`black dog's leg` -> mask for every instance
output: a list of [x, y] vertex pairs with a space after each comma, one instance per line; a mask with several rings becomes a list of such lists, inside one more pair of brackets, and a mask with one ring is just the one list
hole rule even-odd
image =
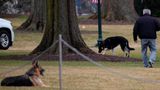
[[104, 49], [102, 54], [105, 55], [108, 50], [106, 47], [105, 49]]
[[129, 58], [130, 57], [129, 52], [128, 53], [127, 51], [125, 56]]
[[120, 46], [121, 48], [124, 53], [124, 57], [130, 57], [130, 50], [128, 48], [126, 43], [124, 43], [120, 44]]
[[125, 57], [128, 57], [129, 59], [130, 55], [130, 51], [127, 46], [126, 46], [124, 50], [125, 54]]

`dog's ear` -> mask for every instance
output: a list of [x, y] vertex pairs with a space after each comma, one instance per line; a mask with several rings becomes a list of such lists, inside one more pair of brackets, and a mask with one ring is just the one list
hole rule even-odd
[[33, 67], [39, 67], [38, 61], [33, 61], [32, 64]]
[[38, 60], [35, 65], [36, 67], [40, 67], [39, 66]]

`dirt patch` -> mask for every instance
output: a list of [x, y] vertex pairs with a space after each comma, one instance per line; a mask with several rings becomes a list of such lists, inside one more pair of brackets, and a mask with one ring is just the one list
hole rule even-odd
[[[136, 62], [141, 61], [143, 60], [135, 58], [131, 58], [116, 56], [107, 55], [95, 54], [86, 54], [84, 55], [96, 61], [104, 61], [119, 62]], [[12, 55], [10, 56], [2, 56], [1, 55], [0, 60], [34, 60], [37, 56], [21, 55]], [[68, 55], [63, 55], [63, 60], [70, 61], [85, 61], [85, 59], [84, 59], [80, 56], [76, 54], [66, 54]], [[59, 60], [59, 55], [50, 55], [46, 54], [48, 55], [44, 55], [38, 58], [38, 60]]]

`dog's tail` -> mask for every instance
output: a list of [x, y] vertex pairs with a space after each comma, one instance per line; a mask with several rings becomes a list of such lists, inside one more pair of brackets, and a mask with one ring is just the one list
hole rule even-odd
[[5, 79], [1, 81], [1, 86], [7, 86], [7, 80]]
[[129, 44], [130, 43], [125, 43], [127, 44], [127, 48], [130, 50], [135, 50], [135, 49], [130, 47]]
[[136, 50], [134, 48], [128, 47], [129, 50]]

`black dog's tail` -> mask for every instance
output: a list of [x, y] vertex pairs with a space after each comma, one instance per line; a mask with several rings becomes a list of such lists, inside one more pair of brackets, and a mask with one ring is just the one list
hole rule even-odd
[[136, 50], [134, 48], [128, 47], [129, 50]]
[[1, 82], [1, 86], [7, 86], [7, 84], [6, 80], [2, 80]]
[[129, 47], [129, 43], [127, 41], [126, 45], [127, 43], [127, 48], [130, 50], [136, 50], [133, 48]]

